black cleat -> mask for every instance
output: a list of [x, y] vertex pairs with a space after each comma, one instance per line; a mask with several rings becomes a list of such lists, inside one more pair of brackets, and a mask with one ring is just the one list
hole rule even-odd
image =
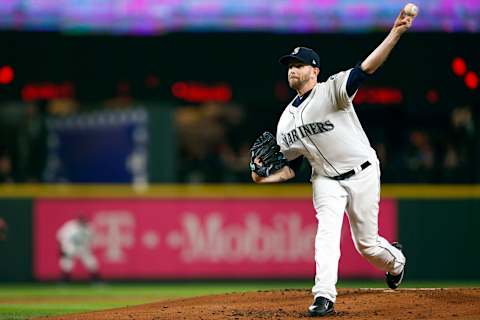
[[[387, 284], [390, 289], [397, 289], [400, 285], [403, 279], [405, 271], [405, 265], [404, 267], [400, 274], [396, 275], [393, 275], [388, 272], [386, 274], [386, 282]], [[393, 246], [399, 250], [402, 251], [403, 247], [400, 243], [396, 242], [395, 242], [391, 244]]]
[[308, 311], [310, 316], [324, 316], [329, 315], [334, 313], [334, 303], [328, 299], [324, 297], [317, 297], [311, 306], [309, 306]]

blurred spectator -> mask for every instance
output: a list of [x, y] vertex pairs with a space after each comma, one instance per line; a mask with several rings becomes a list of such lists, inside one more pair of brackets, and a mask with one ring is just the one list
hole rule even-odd
[[47, 130], [46, 125], [48, 101], [42, 100], [31, 106], [27, 110], [26, 116], [20, 125], [19, 132], [19, 158], [20, 166], [24, 171], [22, 179], [25, 179], [29, 182], [43, 182], [43, 172], [46, 164], [47, 150]]
[[[369, 137], [382, 165], [382, 182], [471, 183], [478, 181], [476, 162], [480, 152], [476, 150], [477, 146], [474, 107], [470, 106], [458, 106], [450, 113], [440, 112], [435, 114], [435, 121], [426, 122], [422, 117], [415, 123], [416, 129], [410, 129], [399, 126], [391, 126], [395, 119], [385, 118], [386, 124], [373, 117], [369, 126]], [[265, 130], [275, 131], [269, 121], [277, 116], [266, 109], [250, 108], [231, 103], [207, 103], [200, 105], [183, 106], [175, 108], [175, 124], [178, 140], [178, 170], [175, 181], [196, 183], [239, 182], [250, 182], [249, 163], [249, 148], [254, 138]], [[60, 99], [29, 104], [19, 102], [3, 103], [0, 107], [0, 183], [25, 182], [45, 182], [47, 117], [63, 117], [77, 112], [107, 107], [119, 110], [131, 107], [132, 100], [122, 98], [128, 98], [128, 90], [117, 95], [123, 99], [112, 100], [96, 105], [81, 105], [72, 99]], [[308, 165], [304, 165], [304, 171], [306, 178], [310, 174]], [[300, 178], [299, 174], [295, 181], [306, 181]]]
[[78, 110], [78, 102], [72, 99], [54, 99], [49, 102], [47, 108], [48, 114], [54, 116], [62, 117], [69, 116], [76, 113]]
[[474, 167], [475, 147], [475, 127], [472, 112], [470, 106], [462, 106], [454, 109], [451, 115], [451, 124], [450, 129], [443, 145], [443, 158], [441, 166], [441, 181], [453, 183], [458, 182], [466, 183], [470, 182], [474, 182], [474, 177], [473, 173], [475, 169]]
[[0, 106], [0, 156], [2, 164], [0, 171], [0, 175], [4, 178], [0, 178], [0, 182], [13, 182], [22, 181], [25, 170], [21, 165], [20, 142], [19, 136], [21, 135], [20, 124], [25, 117], [26, 105], [19, 102], [17, 103], [5, 103]]
[[251, 181], [249, 165], [250, 159], [250, 150], [249, 152], [250, 145], [245, 142], [238, 147], [231, 145], [225, 144], [222, 150], [221, 154], [224, 166], [225, 166], [225, 175], [223, 179], [224, 182], [249, 182]]
[[461, 165], [461, 160], [457, 148], [453, 142], [447, 142], [445, 149], [444, 158], [442, 164], [442, 182], [456, 182], [461, 181], [465, 179], [465, 174], [464, 169]]
[[455, 108], [452, 112], [451, 119], [451, 123], [453, 131], [453, 134], [459, 138], [465, 137], [468, 138], [473, 138], [475, 131], [475, 127], [473, 119], [472, 111], [470, 106], [462, 106]]
[[250, 159], [250, 141], [248, 141], [248, 132], [245, 127], [245, 111], [240, 105], [229, 105], [224, 108], [223, 119], [226, 132], [226, 138], [223, 142], [223, 146], [220, 150], [221, 156], [225, 170], [225, 173], [222, 181], [227, 182], [251, 182], [249, 165]]
[[209, 103], [199, 106], [180, 107], [176, 114], [176, 122], [180, 143], [180, 181], [197, 183], [204, 182], [233, 182], [244, 181], [249, 178], [248, 164], [249, 160], [249, 146], [244, 140], [245, 134], [242, 130], [244, 111], [240, 106]]
[[413, 182], [420, 182], [418, 181], [431, 182], [435, 177], [434, 173], [435, 157], [434, 150], [430, 140], [430, 136], [426, 132], [419, 130], [412, 130], [409, 134], [409, 144], [404, 154], [407, 178], [408, 179]]
[[73, 219], [66, 222], [61, 226], [57, 232], [57, 239], [60, 249], [60, 258], [59, 265], [62, 272], [62, 279], [66, 281], [70, 280], [76, 259], [79, 259], [89, 272], [92, 280], [98, 280], [98, 262], [91, 249], [91, 245], [94, 235], [91, 227], [85, 217], [80, 216], [79, 218]]
[[3, 241], [7, 239], [8, 226], [6, 222], [3, 218], [0, 217], [0, 241]]
[[380, 142], [373, 144], [373, 147], [375, 150], [377, 154], [378, 158], [383, 165], [381, 167], [387, 166], [387, 150], [385, 144], [386, 143]]
[[387, 146], [385, 142], [386, 140], [385, 132], [384, 128], [377, 128], [372, 125], [372, 127], [369, 131], [369, 138], [371, 142], [373, 149], [375, 149], [377, 156], [380, 161], [380, 167], [382, 171], [388, 166], [387, 151]]
[[180, 167], [179, 177], [182, 182], [200, 183], [203, 182], [216, 182], [220, 180], [223, 170], [219, 156], [218, 150], [224, 138], [225, 130], [220, 122], [221, 106], [213, 104], [210, 105], [182, 107], [177, 111], [176, 118], [177, 131], [180, 144]]
[[6, 150], [0, 150], [0, 183], [10, 183], [14, 182], [14, 180], [12, 174], [12, 167], [11, 158], [9, 154]]

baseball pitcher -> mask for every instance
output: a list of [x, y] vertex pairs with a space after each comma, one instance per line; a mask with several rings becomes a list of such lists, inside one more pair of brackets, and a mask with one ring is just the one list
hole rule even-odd
[[93, 237], [93, 231], [85, 218], [81, 217], [80, 218], [67, 221], [61, 226], [57, 232], [57, 240], [59, 244], [61, 254], [59, 264], [62, 274], [64, 280], [69, 280], [75, 263], [76, 259], [80, 260], [90, 273], [91, 278], [94, 280], [98, 280], [98, 262], [91, 249], [91, 244]]
[[289, 54], [280, 58], [280, 63], [288, 67], [288, 82], [290, 87], [296, 91], [297, 95], [285, 109], [278, 123], [276, 137], [267, 132], [263, 134], [256, 140], [251, 149], [251, 173], [253, 181], [257, 183], [281, 182], [293, 178], [300, 159], [306, 158], [312, 166], [312, 175], [313, 203], [315, 208], [318, 225], [315, 241], [315, 256], [316, 268], [315, 283], [312, 289], [314, 301], [307, 311], [313, 316], [322, 316], [334, 313], [334, 307], [337, 293], [336, 288], [340, 250], [340, 241], [343, 213], [347, 213], [355, 246], [359, 253], [375, 266], [386, 272], [386, 281], [389, 288], [396, 289], [402, 281], [405, 269], [406, 260], [400, 244], [396, 243], [391, 244], [385, 239], [378, 235], [378, 220], [380, 193], [380, 176], [379, 161], [374, 150], [371, 146], [356, 114], [352, 101], [360, 85], [367, 79], [383, 64], [403, 33], [411, 26], [414, 17], [403, 9], [400, 13], [387, 37], [365, 60], [349, 70], [342, 71], [329, 77], [325, 82], [317, 83], [317, 78], [320, 72], [320, 58], [314, 50], [303, 47], [297, 47]]

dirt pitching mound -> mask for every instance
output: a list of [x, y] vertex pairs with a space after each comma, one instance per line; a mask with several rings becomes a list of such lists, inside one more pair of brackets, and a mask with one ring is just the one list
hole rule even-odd
[[[281, 320], [305, 318], [309, 317], [306, 311], [312, 300], [309, 290], [282, 290], [280, 291], [263, 291], [243, 293], [237, 293], [170, 300], [149, 304], [109, 310], [47, 318], [51, 319], [107, 320], [111, 319], [142, 320], [181, 319], [193, 319], [197, 320], [224, 319], [240, 320], [249, 319], [276, 319]], [[451, 288], [447, 289], [401, 289], [396, 291], [379, 289], [341, 289], [337, 298], [336, 314], [327, 318], [349, 319], [356, 320], [395, 319], [401, 320], [414, 319], [480, 319], [480, 288], [464, 289]]]

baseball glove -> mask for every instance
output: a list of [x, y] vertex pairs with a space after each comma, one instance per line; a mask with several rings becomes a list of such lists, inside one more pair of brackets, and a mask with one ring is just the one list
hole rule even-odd
[[262, 177], [266, 177], [284, 167], [288, 162], [282, 152], [280, 152], [280, 148], [276, 141], [275, 137], [269, 132], [265, 132], [257, 138], [253, 145], [250, 149], [251, 155], [250, 169], [258, 175]]

